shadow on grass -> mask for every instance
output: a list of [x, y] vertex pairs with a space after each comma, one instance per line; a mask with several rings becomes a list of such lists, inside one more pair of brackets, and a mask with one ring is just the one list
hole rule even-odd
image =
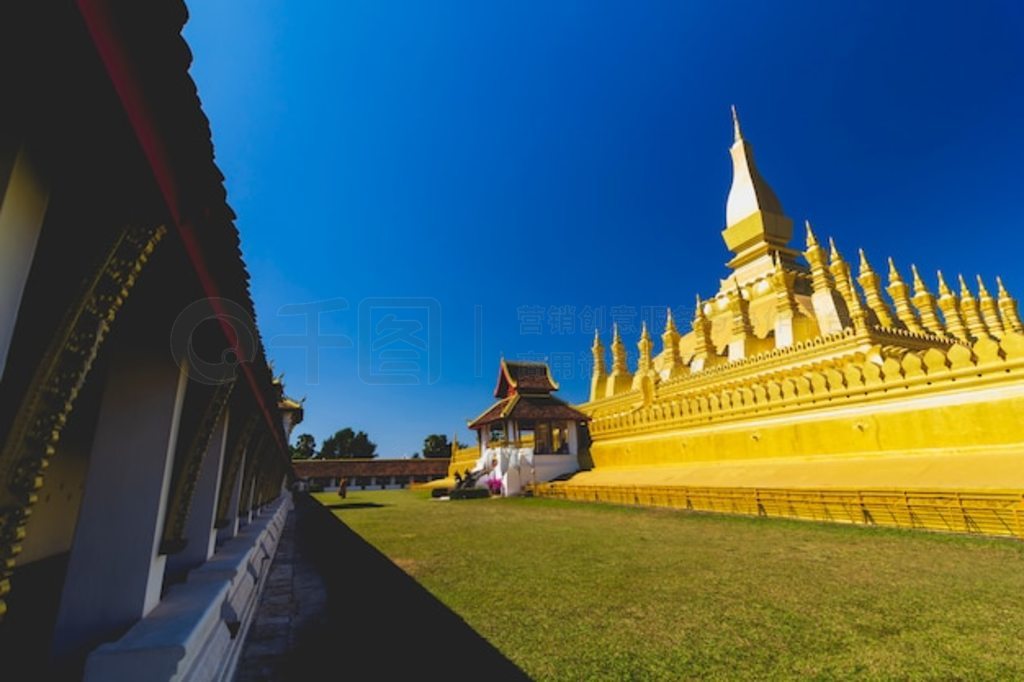
[[316, 679], [326, 673], [344, 675], [358, 669], [374, 671], [379, 679], [426, 679], [438, 673], [446, 680], [528, 680], [526, 675], [463, 620], [369, 543], [349, 528], [326, 507], [304, 494], [295, 494], [297, 547], [315, 566], [327, 585], [327, 621], [310, 631], [296, 649], [291, 670], [296, 679]]
[[384, 504], [369, 502], [350, 502], [346, 503], [342, 502], [340, 503], [324, 504], [323, 506], [330, 510], [339, 509], [351, 509], [378, 508], [392, 506]]

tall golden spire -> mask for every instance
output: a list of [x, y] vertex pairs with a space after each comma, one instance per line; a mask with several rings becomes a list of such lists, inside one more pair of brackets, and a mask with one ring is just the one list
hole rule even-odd
[[939, 295], [938, 304], [943, 313], [946, 329], [955, 337], [962, 340], [968, 340], [968, 334], [959, 309], [959, 303], [956, 296], [948, 286], [940, 269], [937, 273]]
[[810, 265], [812, 280], [812, 304], [820, 332], [824, 335], [837, 333], [850, 326], [849, 308], [843, 296], [836, 288], [825, 261], [825, 253], [814, 235], [810, 222], [806, 220], [806, 242], [807, 248], [804, 255]]
[[711, 325], [704, 313], [703, 303], [697, 294], [695, 313], [692, 325], [695, 339], [694, 354], [690, 364], [691, 373], [701, 372], [706, 366], [710, 366], [717, 355], [716, 349], [711, 338]]
[[735, 107], [732, 107], [734, 142], [730, 149], [733, 166], [733, 178], [726, 205], [726, 228], [721, 232], [727, 246], [736, 256], [729, 262], [741, 284], [755, 277], [766, 274], [770, 267], [769, 254], [778, 251], [788, 267], [795, 267], [796, 253], [786, 246], [792, 235], [792, 222], [784, 213], [781, 204], [773, 191], [760, 174], [755, 164], [751, 145], [743, 137]]
[[793, 288], [795, 275], [782, 267], [778, 260], [777, 256], [774, 255], [775, 269], [771, 276], [771, 280], [776, 297], [776, 304], [775, 309], [777, 314], [786, 315], [790, 317], [795, 317], [797, 313], [797, 308], [794, 296]]
[[594, 342], [592, 347], [593, 361], [593, 367], [591, 385], [590, 399], [595, 400], [603, 396], [606, 386], [606, 381], [607, 377], [605, 359], [605, 350], [600, 338], [599, 331], [595, 327]]
[[642, 331], [638, 344], [639, 356], [637, 370], [634, 375], [631, 388], [636, 389], [643, 387], [645, 378], [649, 379], [652, 382], [656, 383], [660, 378], [653, 366], [652, 355], [653, 344], [647, 327], [646, 320], [642, 324]]
[[683, 367], [678, 345], [680, 337], [680, 335], [675, 325], [670, 306], [667, 310], [666, 325], [662, 336], [664, 361], [663, 359], [663, 368], [666, 373], [666, 378], [670, 379], [680, 375], [682, 372]]
[[613, 323], [613, 338], [611, 347], [612, 351], [612, 374], [618, 374], [628, 372], [626, 353], [625, 347], [621, 339], [617, 323]]
[[734, 289], [729, 292], [728, 299], [729, 308], [731, 315], [731, 338], [728, 345], [729, 351], [729, 361], [743, 359], [747, 354], [747, 348], [753, 337], [753, 332], [749, 316], [749, 303], [744, 297], [739, 284], [734, 281]]
[[604, 347], [600, 338], [599, 330], [595, 327], [594, 334], [594, 341], [592, 346], [594, 371], [603, 373], [606, 371]]
[[962, 274], [958, 274], [958, 282], [960, 286], [960, 295], [959, 306], [960, 312], [969, 333], [975, 340], [990, 336], [989, 331], [982, 318], [977, 299], [973, 295], [966, 283]]
[[908, 294], [908, 288], [895, 265], [891, 256], [888, 260], [889, 271], [888, 276], [889, 282], [886, 288], [894, 303], [897, 317], [909, 331], [916, 333], [923, 333], [924, 329], [921, 325], [911, 305]]
[[1005, 332], [996, 302], [987, 289], [980, 275], [977, 275], [977, 282], [979, 290], [979, 300], [981, 312], [987, 327], [992, 334], [1001, 337]]
[[1003, 326], [1007, 333], [1011, 332], [1020, 333], [1024, 332], [1024, 328], [1019, 317], [1017, 307], [1017, 302], [1009, 295], [1002, 282], [1001, 277], [997, 276], [998, 294], [998, 298], [997, 302], [1001, 313]]
[[868, 312], [862, 304], [858, 293], [853, 282], [852, 274], [848, 271], [846, 273], [847, 285], [851, 293], [851, 297], [849, 303], [849, 309], [852, 325], [855, 331], [860, 335], [867, 334], [869, 325], [869, 317]]
[[813, 231], [809, 220], [805, 220], [806, 236], [806, 246], [805, 257], [810, 265], [812, 278], [812, 287], [815, 292], [825, 290], [831, 288], [830, 274], [826, 266], [824, 251], [819, 244]]
[[852, 311], [853, 299], [857, 294], [852, 284], [852, 276], [849, 266], [838, 250], [832, 237], [829, 237], [829, 270], [832, 276], [836, 288], [843, 297], [847, 304], [848, 308]]
[[863, 249], [859, 249], [859, 272], [857, 278], [865, 295], [867, 306], [871, 310], [880, 326], [890, 328], [895, 325], [891, 311], [881, 295], [878, 276], [872, 269]]
[[641, 335], [638, 344], [639, 355], [638, 362], [638, 370], [644, 372], [651, 369], [652, 359], [652, 352], [653, 344], [650, 337], [647, 326], [646, 321], [643, 321]]
[[775, 298], [775, 307], [774, 337], [776, 349], [792, 346], [794, 342], [794, 322], [798, 312], [793, 289], [796, 273], [783, 268], [775, 255], [775, 268], [770, 279]]
[[612, 361], [612, 371], [607, 377], [605, 395], [612, 396], [629, 390], [632, 382], [632, 376], [628, 369], [627, 362], [626, 350], [619, 333], [617, 324], [613, 324], [613, 340], [611, 345]]
[[920, 316], [921, 323], [929, 332], [943, 336], [947, 334], [946, 329], [938, 315], [934, 297], [928, 289], [914, 264], [911, 264], [914, 289], [912, 300]]
[[730, 294], [729, 301], [729, 306], [732, 313], [731, 328], [731, 332], [735, 337], [740, 335], [749, 336], [752, 332], [749, 316], [749, 304], [743, 296], [742, 291], [737, 283], [735, 284], [734, 289]]

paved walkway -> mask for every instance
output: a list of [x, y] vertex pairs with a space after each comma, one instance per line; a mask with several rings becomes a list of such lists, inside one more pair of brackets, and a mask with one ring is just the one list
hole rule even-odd
[[323, 653], [312, 652], [314, 661], [306, 661], [299, 658], [311, 644], [322, 638], [329, 626], [326, 585], [318, 572], [297, 545], [295, 527], [297, 514], [293, 510], [286, 519], [282, 537], [241, 656], [235, 682], [261, 682], [294, 679], [306, 673], [309, 663], [322, 658]]

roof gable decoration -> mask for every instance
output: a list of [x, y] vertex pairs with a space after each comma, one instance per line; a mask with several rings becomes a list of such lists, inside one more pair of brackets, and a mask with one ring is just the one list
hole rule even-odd
[[494, 394], [494, 398], [503, 399], [518, 393], [545, 394], [558, 390], [559, 386], [552, 376], [548, 365], [542, 362], [508, 361], [502, 358], [500, 363], [498, 379]]
[[545, 362], [511, 362], [501, 359], [497, 385], [494, 395], [498, 400], [477, 417], [467, 423], [470, 429], [479, 429], [489, 424], [509, 420], [545, 420], [587, 421], [591, 418], [551, 393], [559, 388]]

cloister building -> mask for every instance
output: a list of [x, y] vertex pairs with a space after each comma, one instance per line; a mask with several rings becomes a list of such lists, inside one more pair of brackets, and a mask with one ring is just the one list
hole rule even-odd
[[214, 157], [208, 125], [189, 74], [190, 52], [179, 34], [187, 15], [182, 2], [83, 1], [8, 3], [0, 13], [5, 76], [4, 106], [0, 110], [0, 606], [0, 659], [6, 672], [32, 670], [42, 678], [129, 679], [229, 679], [272, 558], [289, 501], [280, 493], [291, 475], [287, 447], [288, 431], [302, 419], [302, 406], [288, 399], [271, 372], [257, 328], [239, 236]]

